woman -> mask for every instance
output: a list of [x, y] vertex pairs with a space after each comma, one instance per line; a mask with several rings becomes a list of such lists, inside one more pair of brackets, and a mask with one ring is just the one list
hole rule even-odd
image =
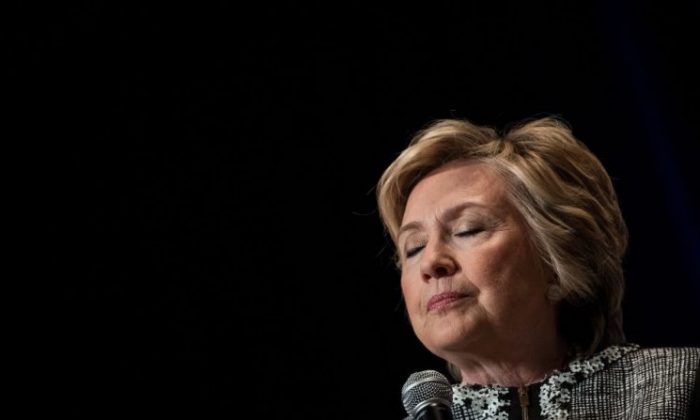
[[522, 123], [504, 134], [461, 120], [439, 120], [417, 134], [410, 144], [386, 170], [378, 183], [377, 196], [381, 218], [397, 249], [396, 257], [401, 273], [401, 285], [411, 325], [424, 347], [448, 362], [448, 369], [457, 382], [453, 386], [453, 416], [457, 419], [505, 419], [510, 418], [683, 419], [690, 415], [697, 398], [698, 348], [669, 348], [643, 349], [625, 342], [622, 327], [623, 272], [621, 263], [627, 244], [627, 232], [610, 178], [597, 158], [577, 139], [560, 119], [545, 118]]

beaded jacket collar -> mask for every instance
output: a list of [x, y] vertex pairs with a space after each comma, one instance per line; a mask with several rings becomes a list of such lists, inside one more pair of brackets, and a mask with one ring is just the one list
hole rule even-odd
[[[562, 420], [568, 418], [571, 410], [571, 391], [574, 386], [591, 375], [602, 370], [628, 353], [639, 349], [639, 345], [633, 344], [613, 345], [589, 357], [574, 360], [561, 370], [556, 370], [538, 384], [539, 388], [539, 402], [542, 418], [549, 420]], [[453, 406], [467, 408], [480, 419], [507, 420], [510, 401], [508, 397], [510, 388], [498, 385], [485, 385], [453, 384]]]

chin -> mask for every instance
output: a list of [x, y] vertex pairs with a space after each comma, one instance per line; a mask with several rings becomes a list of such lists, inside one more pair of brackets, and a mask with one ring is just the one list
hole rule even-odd
[[479, 336], [481, 331], [487, 324], [480, 313], [472, 308], [458, 307], [436, 312], [421, 313], [419, 318], [411, 319], [416, 335], [423, 345], [434, 354], [462, 349], [469, 346]]
[[472, 340], [474, 341], [476, 333], [472, 328], [466, 328], [465, 324], [457, 327], [454, 324], [445, 326], [429, 328], [423, 336], [419, 338], [425, 347], [434, 354], [444, 359], [444, 355], [453, 351], [460, 351], [466, 348]]

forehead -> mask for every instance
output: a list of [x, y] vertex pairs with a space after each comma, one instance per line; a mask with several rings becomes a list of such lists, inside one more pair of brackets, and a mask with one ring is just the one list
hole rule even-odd
[[503, 179], [492, 166], [484, 162], [472, 161], [456, 161], [443, 166], [431, 172], [417, 183], [409, 195], [403, 218], [403, 222], [424, 217], [426, 212], [433, 214], [437, 211], [466, 201], [470, 201], [489, 207], [502, 207], [507, 205], [506, 185]]

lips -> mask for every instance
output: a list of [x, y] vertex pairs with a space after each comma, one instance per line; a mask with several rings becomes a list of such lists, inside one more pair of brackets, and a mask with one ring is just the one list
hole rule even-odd
[[427, 304], [428, 311], [432, 311], [443, 307], [457, 300], [467, 297], [468, 295], [462, 293], [454, 292], [444, 292], [435, 295], [430, 298]]

